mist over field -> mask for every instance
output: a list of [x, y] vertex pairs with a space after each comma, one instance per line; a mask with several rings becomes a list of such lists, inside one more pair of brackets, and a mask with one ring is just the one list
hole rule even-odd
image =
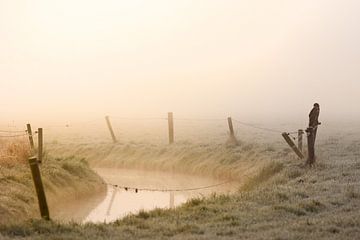
[[91, 119], [109, 114], [134, 117], [165, 116], [169, 110], [182, 117], [226, 117], [230, 115], [247, 121], [306, 122], [308, 113], [315, 101], [321, 103], [321, 121], [357, 121], [360, 117], [359, 101], [360, 77], [360, 27], [360, 2], [355, 0], [256, 1], [214, 0], [184, 1], [146, 0], [124, 1], [69, 1], [12, 1], [0, 0], [0, 106], [1, 122], [42, 120], [47, 122]]

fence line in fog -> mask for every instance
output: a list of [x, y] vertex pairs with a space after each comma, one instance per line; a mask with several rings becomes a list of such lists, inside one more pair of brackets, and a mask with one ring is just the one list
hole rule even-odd
[[[187, 121], [210, 122], [227, 122], [230, 143], [238, 144], [238, 138], [235, 133], [234, 128], [234, 123], [250, 128], [267, 132], [281, 135], [301, 160], [304, 157], [302, 153], [302, 142], [304, 131], [300, 129], [296, 131], [289, 132], [285, 132], [278, 129], [260, 126], [258, 125], [238, 120], [231, 117], [225, 118], [175, 118], [173, 113], [169, 111], [167, 118], [163, 117], [137, 117], [115, 116], [106, 116], [105, 119], [106, 125], [108, 129], [113, 143], [117, 143], [118, 141], [110, 119], [135, 120], [163, 120], [168, 122], [168, 140], [169, 144], [174, 144], [176, 133], [174, 123], [178, 121]], [[38, 159], [41, 163], [42, 157], [42, 149], [43, 143], [42, 137], [43, 129], [39, 128], [35, 133], [32, 134], [31, 125], [27, 123], [26, 130], [21, 131], [19, 130], [0, 130], [0, 138], [12, 138], [28, 136], [31, 149], [34, 150], [35, 146], [33, 137], [37, 134], [39, 134], [38, 139], [38, 147], [40, 151], [38, 153]], [[93, 124], [101, 119], [99, 119], [80, 122], [73, 124], [68, 123], [63, 125], [59, 125], [47, 126], [47, 128], [68, 128], [78, 125]], [[298, 141], [297, 145], [293, 142], [297, 139]]]
[[[31, 151], [36, 157], [29, 158], [29, 162], [34, 183], [37, 194], [40, 209], [41, 217], [47, 220], [50, 219], [48, 207], [41, 177], [39, 166], [42, 162], [43, 154], [43, 128], [39, 128], [33, 134], [30, 122], [26, 126], [26, 130], [0, 130], [0, 138], [5, 138], [28, 137]], [[216, 121], [227, 121], [228, 125], [230, 141], [231, 142], [237, 145], [238, 141], [234, 130], [233, 119], [229, 117], [225, 119], [212, 118], [174, 118], [173, 112], [169, 112], [167, 118], [154, 117], [138, 118], [120, 117], [112, 116], [113, 119], [134, 120], [167, 120], [168, 124], [168, 134], [169, 144], [174, 144], [175, 140], [175, 134], [174, 121]], [[302, 150], [302, 141], [304, 132], [302, 129], [292, 132], [284, 132], [277, 129], [259, 126], [238, 120], [234, 119], [235, 123], [251, 128], [272, 133], [281, 134], [285, 140], [300, 159], [304, 158]], [[175, 192], [193, 191], [212, 188], [230, 183], [231, 181], [222, 182], [222, 183], [206, 186], [183, 189], [166, 189], [144, 188], [139, 188], [130, 186], [122, 186], [110, 183], [105, 183], [117, 189], [132, 190], [136, 192], [140, 191]], [[112, 126], [110, 116], [105, 116], [105, 121], [111, 137], [114, 144], [118, 142]], [[314, 151], [314, 145], [315, 139], [312, 139], [311, 134], [308, 134], [308, 149]], [[38, 139], [37, 149], [35, 149], [34, 136], [37, 135]], [[296, 136], [292, 136], [292, 134], [297, 134], [298, 143], [297, 147], [292, 139], [296, 140]], [[54, 127], [70, 127], [70, 123], [65, 125], [53, 126]], [[86, 123], [93, 123], [93, 120], [89, 121], [84, 121], [82, 125]], [[13, 156], [0, 156], [0, 158], [10, 158]], [[309, 145], [311, 140], [312, 145]]]

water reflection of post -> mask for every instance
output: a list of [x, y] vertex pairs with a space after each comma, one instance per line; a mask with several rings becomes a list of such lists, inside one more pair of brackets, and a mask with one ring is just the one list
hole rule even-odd
[[174, 192], [170, 192], [170, 201], [169, 206], [170, 208], [174, 208]]
[[109, 216], [110, 214], [111, 209], [115, 198], [117, 192], [117, 188], [114, 187], [113, 190], [112, 196], [107, 210], [106, 215]]

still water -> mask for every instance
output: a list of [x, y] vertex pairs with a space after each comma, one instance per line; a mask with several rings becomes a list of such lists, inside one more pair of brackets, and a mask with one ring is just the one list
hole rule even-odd
[[[111, 184], [107, 186], [106, 192], [68, 202], [63, 206], [54, 212], [54, 218], [63, 221], [90, 222], [110, 222], [123, 217], [131, 213], [136, 213], [142, 210], [151, 210], [157, 208], [172, 208], [180, 205], [190, 199], [196, 197], [208, 196], [212, 193], [230, 193], [236, 191], [238, 187], [237, 183], [233, 182], [222, 184], [224, 181], [209, 178], [190, 175], [148, 171], [123, 169], [96, 168], [95, 171], [103, 178], [105, 182]], [[210, 186], [220, 184], [219, 186], [190, 191], [161, 191], [164, 190], [173, 190], [199, 188]], [[157, 190], [160, 191], [143, 191], [142, 188]], [[139, 190], [131, 189], [125, 189], [125, 187], [136, 188]], [[118, 187], [111, 186], [118, 185]]]

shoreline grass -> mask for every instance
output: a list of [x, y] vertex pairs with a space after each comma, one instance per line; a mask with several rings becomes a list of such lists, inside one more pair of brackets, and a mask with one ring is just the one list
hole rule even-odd
[[[32, 218], [36, 218], [39, 216], [36, 195], [30, 170], [27, 160], [31, 153], [27, 143], [22, 141], [13, 141], [5, 143], [3, 142], [1, 146], [1, 152], [7, 154], [8, 158], [0, 159], [0, 224], [11, 222], [16, 222]], [[104, 191], [104, 187], [101, 180], [90, 168], [88, 164], [84, 159], [78, 158], [55, 158], [46, 154], [40, 168], [49, 207], [51, 210], [56, 208], [60, 198], [62, 201], [98, 191]]]

